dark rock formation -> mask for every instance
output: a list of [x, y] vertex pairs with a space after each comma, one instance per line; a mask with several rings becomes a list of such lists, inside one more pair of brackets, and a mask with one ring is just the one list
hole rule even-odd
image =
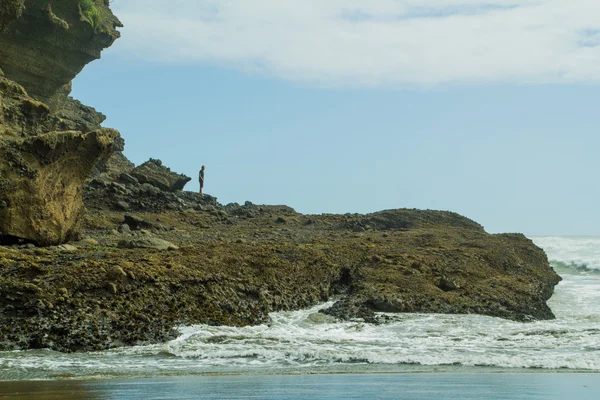
[[[196, 323], [243, 325], [268, 322], [268, 312], [308, 307], [336, 295], [343, 297], [327, 313], [343, 319], [360, 319], [374, 324], [387, 321], [376, 312], [476, 313], [522, 321], [554, 318], [546, 304], [560, 278], [549, 266], [544, 252], [523, 236], [516, 234], [490, 235], [469, 219], [448, 212], [413, 210], [393, 210], [367, 215], [302, 215], [285, 206], [260, 206], [247, 204], [211, 205], [163, 212], [128, 214], [124, 221], [123, 213], [105, 210], [92, 210], [85, 220], [86, 245], [72, 251], [25, 248], [15, 250], [0, 246], [0, 348], [51, 348], [63, 351], [88, 350], [168, 340], [174, 336], [173, 327]], [[381, 220], [403, 222], [398, 225], [369, 223], [370, 227], [359, 233], [353, 232], [353, 222]], [[157, 244], [162, 250], [171, 246], [153, 238], [165, 240], [180, 248], [168, 251], [149, 248], [122, 248]], [[201, 202], [199, 194], [186, 192], [190, 203]]]
[[95, 169], [92, 173], [92, 177], [101, 177], [101, 179], [105, 179], [114, 180], [123, 175], [131, 171], [135, 166], [132, 162], [125, 157], [123, 153], [125, 142], [120, 136], [116, 141], [111, 156], [104, 162], [100, 162], [97, 164]]
[[[180, 210], [188, 208], [218, 207], [217, 199], [209, 195], [202, 197], [190, 192], [177, 191], [175, 192], [162, 190], [158, 187], [147, 183], [141, 183], [133, 174], [123, 173], [114, 178], [107, 174], [101, 174], [87, 182], [84, 187], [84, 197], [87, 207], [92, 210], [111, 211], [137, 211], [162, 212], [170, 210]], [[169, 172], [175, 176], [180, 176]]]
[[136, 178], [141, 183], [147, 183], [164, 191], [173, 192], [183, 190], [184, 186], [192, 179], [184, 175], [173, 172], [167, 167], [163, 166], [161, 160], [151, 158], [146, 162], [137, 167], [130, 172], [130, 175]]
[[0, 227], [2, 234], [27, 239], [43, 245], [56, 244], [73, 239], [78, 234], [78, 225], [83, 207], [82, 196], [82, 187], [99, 156], [109, 153], [113, 141], [117, 133], [111, 130], [105, 129], [85, 134], [73, 131], [63, 132], [53, 132], [24, 140], [4, 140], [0, 142], [0, 170], [2, 174], [0, 182]]
[[4, 31], [8, 25], [21, 16], [24, 8], [24, 0], [2, 0], [0, 3], [0, 32]]
[[[324, 312], [342, 318], [366, 318], [375, 322], [374, 312], [430, 312], [454, 314], [470, 313], [491, 315], [521, 321], [530, 321], [542, 319], [553, 319], [554, 315], [546, 303], [560, 279], [549, 266], [545, 254], [523, 235], [519, 234], [490, 235], [479, 229], [451, 228], [445, 224], [442, 232], [434, 224], [422, 229], [418, 235], [405, 235], [411, 239], [397, 242], [394, 251], [375, 255], [366, 266], [351, 272], [349, 295]], [[408, 210], [401, 210], [405, 216]]]

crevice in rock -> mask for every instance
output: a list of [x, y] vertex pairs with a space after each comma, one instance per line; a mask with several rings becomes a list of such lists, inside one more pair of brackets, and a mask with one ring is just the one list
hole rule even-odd
[[352, 273], [351, 269], [347, 267], [343, 267], [340, 272], [340, 276], [338, 280], [332, 283], [331, 288], [331, 293], [334, 295], [350, 294], [350, 289], [353, 283]]
[[32, 244], [37, 247], [38, 245], [36, 242], [22, 238], [14, 236], [8, 235], [4, 235], [0, 233], [0, 246], [25, 246], [29, 244]]

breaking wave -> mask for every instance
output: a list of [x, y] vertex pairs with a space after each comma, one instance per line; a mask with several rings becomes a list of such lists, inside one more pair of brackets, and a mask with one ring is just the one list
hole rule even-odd
[[554, 236], [550, 237], [533, 237], [534, 243], [543, 249], [547, 254], [552, 265], [558, 268], [575, 270], [580, 272], [593, 271], [600, 271], [600, 238], [592, 237], [559, 237]]

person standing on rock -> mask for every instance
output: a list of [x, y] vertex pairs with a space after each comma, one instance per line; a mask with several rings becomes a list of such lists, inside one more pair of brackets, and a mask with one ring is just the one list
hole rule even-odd
[[199, 178], [200, 188], [199, 192], [202, 197], [204, 197], [203, 191], [204, 181], [204, 175], [205, 167], [203, 164], [199, 173]]

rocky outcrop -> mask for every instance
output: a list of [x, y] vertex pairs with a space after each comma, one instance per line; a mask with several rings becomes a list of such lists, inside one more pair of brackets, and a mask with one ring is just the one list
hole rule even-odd
[[45, 104], [31, 98], [21, 86], [0, 76], [0, 237], [21, 237], [40, 244], [57, 244], [75, 237], [83, 206], [82, 198], [83, 184], [98, 160], [109, 155], [118, 132], [108, 129], [100, 129], [85, 133], [78, 131], [59, 131], [53, 130], [60, 126], [60, 121]]
[[109, 153], [117, 132], [107, 129], [103, 129], [86, 134], [76, 131], [52, 132], [26, 139], [9, 139], [0, 141], [0, 230], [4, 241], [7, 236], [26, 239], [44, 245], [58, 244], [75, 238], [79, 231], [79, 224], [83, 208], [82, 195], [82, 188], [98, 157]]
[[[118, 37], [118, 20], [111, 14], [106, 0], [0, 0], [0, 349], [49, 348], [62, 351], [97, 350], [118, 346], [156, 342], [173, 338], [175, 326], [199, 323], [237, 325], [266, 323], [270, 311], [299, 309], [340, 295], [342, 299], [325, 312], [342, 319], [358, 319], [375, 323], [386, 322], [376, 312], [474, 313], [522, 321], [554, 318], [546, 302], [560, 278], [551, 268], [544, 252], [521, 234], [488, 235], [479, 224], [455, 213], [426, 210], [389, 210], [367, 215], [302, 215], [287, 206], [219, 205], [215, 198], [181, 191], [190, 178], [170, 171], [158, 160], [151, 160], [135, 168], [122, 156], [123, 144], [116, 131], [99, 127], [105, 116], [69, 97], [71, 79]], [[80, 228], [87, 237], [73, 244], [38, 249], [35, 244], [58, 244], [80, 236]], [[82, 192], [91, 211], [85, 213]], [[94, 177], [83, 187], [93, 169]]]
[[117, 131], [100, 127], [106, 117], [69, 96], [71, 81], [86, 63], [99, 57], [101, 50], [110, 45], [119, 36], [115, 28], [120, 25], [103, 0], [57, 0], [52, 2], [37, 0], [0, 0], [0, 243], [23, 239], [44, 245], [57, 244], [71, 239], [77, 236], [83, 208], [83, 184], [100, 161], [105, 161], [115, 151], [119, 151], [119, 135]]
[[141, 183], [147, 183], [164, 191], [173, 192], [183, 190], [184, 186], [192, 179], [184, 175], [173, 172], [167, 167], [163, 166], [161, 160], [151, 158], [146, 162], [137, 167], [130, 172], [130, 175], [137, 179]]
[[[113, 175], [120, 170], [113, 166], [112, 174], [106, 173], [99, 174], [84, 184], [84, 200], [87, 207], [95, 211], [115, 211], [160, 212], [193, 208], [198, 210], [208, 207], [216, 208], [218, 204], [215, 197], [208, 195], [201, 197], [194, 193], [181, 191], [171, 191], [172, 187], [168, 183], [168, 178], [172, 176], [172, 182], [181, 179], [181, 175], [171, 172], [166, 167], [161, 167], [156, 171], [152, 171], [152, 180], [148, 174], [139, 174], [132, 171], [122, 173], [115, 177]], [[166, 183], [155, 185], [146, 182], [151, 181], [155, 182], [162, 178]], [[115, 159], [114, 152], [109, 162]], [[144, 183], [137, 178], [141, 177]]]
[[86, 64], [100, 57], [101, 51], [112, 44], [120, 36], [116, 28], [121, 26], [121, 22], [111, 13], [106, 0], [0, 0], [0, 66], [7, 78], [22, 85], [32, 97], [45, 103], [54, 111], [65, 107], [70, 89], [70, 83]]
[[[88, 350], [162, 341], [175, 337], [173, 327], [201, 323], [227, 325], [265, 324], [271, 311], [300, 309], [336, 297], [342, 298], [327, 313], [343, 319], [360, 319], [368, 323], [384, 323], [393, 316], [380, 316], [377, 312], [475, 313], [522, 321], [554, 318], [546, 302], [560, 278], [550, 267], [545, 253], [521, 234], [490, 235], [473, 221], [453, 213], [424, 210], [392, 210], [366, 215], [302, 215], [285, 206], [260, 206], [247, 202], [243, 205], [210, 206], [151, 213], [128, 214], [94, 209], [85, 219], [87, 241], [74, 251], [27, 248], [16, 250], [0, 246], [0, 348], [51, 348], [63, 351]], [[362, 224], [363, 231], [355, 232], [354, 224]], [[187, 193], [191, 197], [202, 199], [197, 193]]]
[[123, 153], [125, 144], [123, 138], [119, 137], [115, 142], [112, 154], [105, 162], [101, 162], [96, 165], [96, 167], [92, 173], [92, 178], [98, 178], [105, 181], [113, 181], [123, 174], [131, 172], [135, 166]]
[[445, 232], [424, 232], [399, 245], [394, 252], [374, 255], [373, 260], [359, 269], [348, 271], [345, 281], [349, 294], [330, 308], [321, 312], [345, 319], [361, 318], [370, 322], [379, 322], [375, 312], [408, 312], [462, 314], [469, 313], [491, 315], [519, 321], [553, 319], [554, 315], [546, 303], [560, 279], [549, 267], [545, 254], [523, 235], [519, 234], [490, 235], [450, 229]]

